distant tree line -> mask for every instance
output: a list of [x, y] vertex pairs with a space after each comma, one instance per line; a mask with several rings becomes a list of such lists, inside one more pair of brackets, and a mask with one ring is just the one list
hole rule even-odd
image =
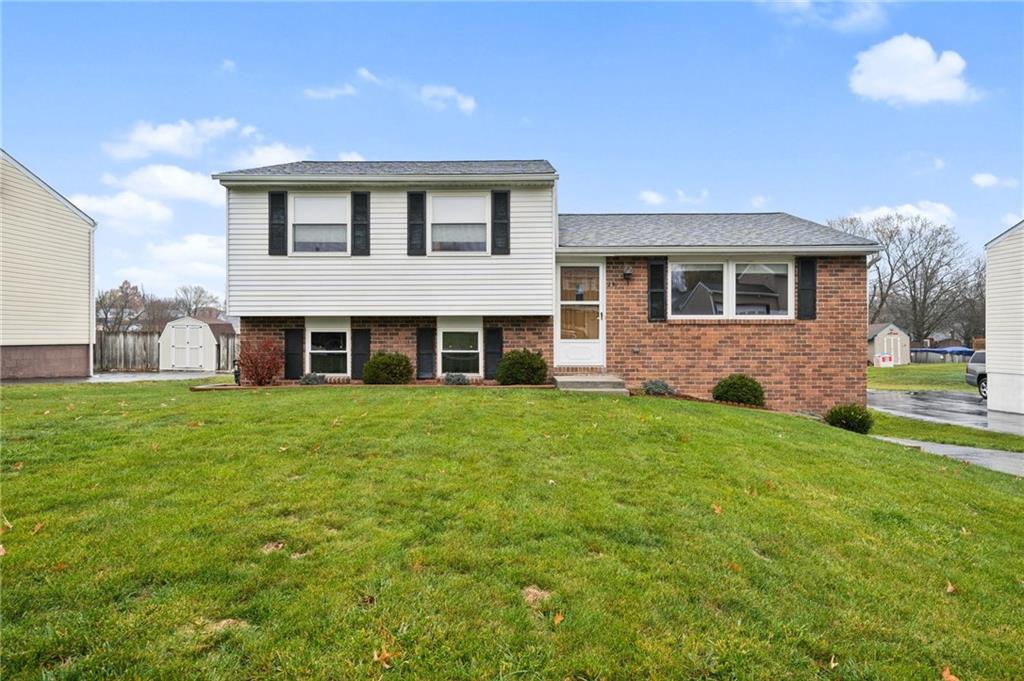
[[200, 285], [188, 285], [178, 287], [173, 297], [163, 297], [147, 294], [143, 288], [125, 280], [117, 287], [98, 292], [96, 303], [97, 327], [108, 332], [119, 332], [132, 330], [151, 331], [162, 331], [167, 322], [186, 316], [208, 319], [218, 318], [223, 312], [219, 299]]
[[908, 333], [913, 341], [922, 341], [939, 333], [947, 333], [969, 347], [972, 339], [985, 334], [985, 262], [983, 257], [969, 255], [965, 244], [953, 228], [922, 217], [891, 214], [867, 221], [854, 217], [831, 220], [828, 225], [843, 231], [873, 239], [881, 245], [881, 251], [868, 259], [868, 323], [894, 322]]

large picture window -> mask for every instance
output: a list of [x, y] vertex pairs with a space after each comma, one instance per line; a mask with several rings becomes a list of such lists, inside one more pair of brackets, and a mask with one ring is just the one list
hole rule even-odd
[[348, 374], [348, 366], [347, 333], [343, 331], [310, 331], [309, 336], [309, 367], [311, 373], [334, 374]]
[[293, 199], [292, 216], [292, 251], [302, 253], [346, 253], [348, 249], [349, 199], [347, 195], [295, 195]]
[[487, 252], [488, 196], [483, 194], [477, 195], [441, 195], [431, 195], [430, 236], [431, 252], [478, 253]]
[[674, 263], [671, 267], [671, 314], [677, 316], [723, 316], [725, 309], [724, 264], [702, 264]]
[[737, 263], [735, 265], [735, 315], [787, 316], [789, 312], [790, 284], [789, 265], [784, 263]]
[[441, 373], [480, 374], [480, 331], [441, 331]]

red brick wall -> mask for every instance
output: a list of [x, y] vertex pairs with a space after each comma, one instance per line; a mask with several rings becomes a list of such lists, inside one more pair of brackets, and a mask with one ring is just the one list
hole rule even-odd
[[[866, 268], [863, 256], [818, 258], [817, 289], [817, 320], [670, 320], [666, 322], [647, 321], [647, 270], [644, 258], [608, 258], [607, 265], [606, 317], [607, 339], [606, 370], [623, 378], [632, 388], [646, 380], [660, 377], [681, 393], [708, 399], [716, 382], [731, 373], [740, 372], [753, 376], [764, 385], [768, 406], [775, 409], [821, 413], [837, 403], [866, 402], [866, 366], [863, 358], [866, 321]], [[629, 283], [622, 279], [623, 266], [632, 265], [634, 275]]]

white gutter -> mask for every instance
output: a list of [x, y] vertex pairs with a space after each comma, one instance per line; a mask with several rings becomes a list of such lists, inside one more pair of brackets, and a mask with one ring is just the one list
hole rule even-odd
[[865, 255], [877, 252], [882, 249], [878, 244], [862, 245], [757, 245], [735, 246], [712, 246], [708, 245], [692, 246], [640, 247], [615, 247], [611, 246], [599, 247], [558, 247], [555, 252], [560, 255], [603, 255], [608, 256], [631, 255], [642, 255], [647, 256], [700, 253], [717, 254], [736, 253], [749, 254], [760, 253], [805, 254], [850, 255]]

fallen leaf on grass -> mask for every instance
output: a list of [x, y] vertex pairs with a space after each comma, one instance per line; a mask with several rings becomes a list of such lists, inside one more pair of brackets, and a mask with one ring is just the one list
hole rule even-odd
[[69, 403], [66, 408], [68, 412], [72, 412], [74, 411], [76, 407], [73, 403]]
[[22, 470], [24, 464], [20, 461], [13, 463], [12, 465], [12, 469], [16, 471], [18, 471]]
[[835, 659], [835, 655], [833, 654], [830, 659], [829, 664], [829, 669], [835, 669], [839, 664]]
[[301, 559], [310, 554], [308, 550], [304, 552], [295, 552], [289, 555], [292, 560]]
[[318, 454], [320, 450], [321, 447], [320, 443], [316, 443], [311, 449], [310, 447], [309, 453], [314, 454]]
[[741, 572], [742, 568], [738, 563], [730, 562], [725, 565], [729, 570], [735, 573]]
[[233, 628], [244, 628], [249, 626], [247, 621], [231, 618], [227, 618], [214, 622], [208, 623], [204, 628], [207, 632], [214, 633]]
[[160, 446], [158, 443], [154, 442], [149, 444], [152, 451], [158, 451], [160, 450]]
[[523, 588], [521, 591], [522, 596], [528, 605], [533, 606], [537, 605], [547, 600], [551, 595], [549, 591], [542, 590], [536, 585], [530, 585]]
[[559, 612], [554, 615], [553, 620], [553, 624], [556, 626], [560, 625], [564, 620], [564, 616], [562, 612]]
[[370, 594], [365, 594], [360, 597], [360, 606], [365, 607], [370, 607], [374, 605], [376, 601], [375, 596]]
[[51, 569], [51, 571], [56, 572], [61, 572], [68, 569], [70, 565], [62, 560], [54, 565]]
[[334, 428], [338, 426], [340, 421], [340, 417], [336, 417], [331, 423], [331, 427]]
[[947, 580], [946, 593], [949, 594], [956, 594], [958, 590], [957, 588], [951, 581]]
[[197, 428], [205, 426], [203, 421], [193, 421], [188, 423], [188, 427], [193, 428]]
[[386, 644], [382, 643], [380, 651], [374, 649], [373, 654], [373, 661], [381, 664], [384, 669], [390, 669], [392, 660], [400, 657], [400, 652], [387, 651]]
[[1, 557], [6, 555], [6, 551], [3, 545], [1, 543], [0, 546], [0, 557]]
[[282, 446], [278, 448], [278, 451], [283, 453], [284, 452], [288, 450], [288, 446]]
[[945, 666], [942, 671], [941, 677], [942, 681], [960, 681], [958, 677], [953, 674], [952, 673], [949, 666]]
[[280, 550], [285, 546], [285, 542], [281, 541], [271, 541], [264, 544], [261, 550], [264, 554], [268, 554]]
[[43, 413], [43, 415], [48, 415], [52, 412], [49, 410], [45, 410]]
[[34, 526], [30, 531], [30, 535], [35, 535], [41, 530], [45, 523], [41, 522], [37, 522]]
[[965, 527], [960, 527], [960, 531], [962, 535], [969, 535], [970, 531]]
[[722, 507], [716, 504], [711, 504], [711, 507], [713, 511], [716, 515], [720, 515], [722, 512]]

